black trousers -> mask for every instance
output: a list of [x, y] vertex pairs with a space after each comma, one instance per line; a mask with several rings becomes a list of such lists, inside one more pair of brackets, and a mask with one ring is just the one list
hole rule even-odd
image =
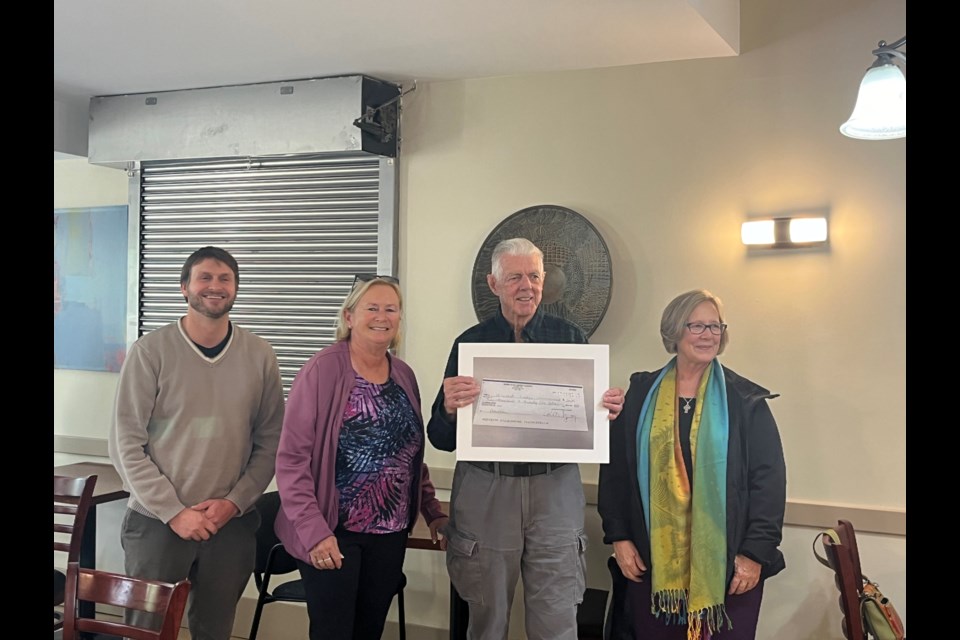
[[[662, 618], [655, 617], [651, 610], [651, 581], [648, 573], [639, 584], [625, 579], [628, 616], [632, 617], [634, 637], [646, 640], [687, 640], [687, 625], [673, 624], [668, 626]], [[705, 632], [700, 636], [706, 640], [755, 640], [764, 584], [762, 579], [755, 588], [743, 594], [737, 595], [726, 595], [724, 605], [732, 626], [731, 630], [723, 623], [719, 631], [711, 635]]]
[[297, 564], [303, 580], [307, 601], [310, 640], [380, 640], [387, 614], [401, 577], [408, 536], [406, 532], [386, 534], [371, 534], [348, 532], [338, 527], [335, 533], [343, 559], [341, 569], [320, 570], [298, 560]]

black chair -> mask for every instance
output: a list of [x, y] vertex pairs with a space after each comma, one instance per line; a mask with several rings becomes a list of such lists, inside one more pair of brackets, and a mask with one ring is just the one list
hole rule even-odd
[[[275, 491], [266, 493], [258, 500], [256, 507], [261, 516], [261, 523], [257, 535], [257, 545], [254, 577], [258, 592], [258, 598], [248, 640], [256, 640], [263, 607], [274, 602], [307, 602], [303, 582], [299, 578], [282, 583], [270, 591], [269, 586], [272, 577], [299, 571], [295, 560], [286, 550], [274, 532], [274, 522], [280, 507], [279, 493]], [[403, 591], [407, 584], [406, 575], [402, 574], [396, 591], [399, 616], [399, 630], [400, 640], [406, 640], [405, 627], [405, 617]]]
[[604, 640], [604, 621], [606, 616], [608, 596], [608, 591], [600, 589], [586, 588], [581, 604], [577, 608], [576, 620], [577, 624], [577, 640]]

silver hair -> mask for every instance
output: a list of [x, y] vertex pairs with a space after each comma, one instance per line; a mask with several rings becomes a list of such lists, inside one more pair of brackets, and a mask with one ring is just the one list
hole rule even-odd
[[536, 256], [543, 264], [543, 253], [539, 248], [526, 238], [512, 238], [499, 242], [494, 249], [491, 256], [491, 273], [498, 282], [502, 281], [503, 277], [503, 271], [501, 261], [502, 257], [507, 256]]

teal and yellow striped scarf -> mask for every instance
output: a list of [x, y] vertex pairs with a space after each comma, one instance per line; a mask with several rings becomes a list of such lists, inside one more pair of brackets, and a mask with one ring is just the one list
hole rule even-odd
[[724, 621], [732, 628], [724, 609], [727, 556], [726, 531], [726, 478], [729, 419], [723, 370], [716, 358], [705, 372], [699, 386], [690, 438], [693, 464], [693, 489], [688, 481], [678, 437], [676, 382], [676, 357], [657, 376], [642, 406], [637, 430], [638, 480], [651, 545], [652, 613], [665, 616], [667, 624], [688, 624], [688, 640], [700, 639], [704, 624], [714, 633]]

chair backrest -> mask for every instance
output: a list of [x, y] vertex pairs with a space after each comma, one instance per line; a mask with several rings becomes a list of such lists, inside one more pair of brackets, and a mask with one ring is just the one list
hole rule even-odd
[[[139, 579], [108, 572], [80, 568], [76, 561], [68, 564], [67, 581], [67, 592], [64, 613], [64, 640], [73, 640], [82, 632], [108, 634], [138, 640], [176, 640], [190, 588], [189, 580], [183, 580], [175, 584]], [[162, 626], [156, 630], [142, 628], [117, 621], [100, 620], [79, 617], [79, 601], [84, 601], [153, 613], [162, 618]]]
[[853, 571], [858, 589], [858, 592], [862, 593], [863, 578], [860, 559], [855, 530], [851, 522], [847, 520], [840, 519], [835, 529], [839, 536], [841, 543], [847, 547], [851, 558]]
[[[55, 475], [53, 491], [53, 546], [55, 554], [53, 576], [53, 606], [57, 607], [64, 603], [66, 592], [66, 574], [57, 568], [60, 562], [64, 562], [64, 566], [72, 562], [78, 562], [80, 558], [83, 534], [88, 512], [92, 504], [93, 494], [97, 479], [96, 475], [80, 478]], [[60, 629], [63, 625], [63, 615], [55, 610], [53, 616], [53, 630]], [[57, 557], [59, 551], [66, 554], [65, 561]]]
[[280, 497], [278, 492], [272, 491], [264, 494], [257, 500], [256, 507], [261, 517], [261, 523], [256, 535], [257, 544], [255, 566], [255, 578], [259, 586], [263, 574], [266, 570], [271, 551], [274, 550], [274, 557], [271, 562], [271, 574], [275, 575], [289, 573], [297, 570], [296, 561], [281, 547], [275, 550], [273, 549], [281, 543], [274, 530], [274, 523], [280, 508]]
[[835, 582], [840, 593], [839, 602], [843, 617], [842, 628], [844, 636], [849, 640], [866, 640], [867, 636], [864, 629], [860, 612], [860, 598], [863, 586], [863, 581], [854, 528], [849, 521], [839, 519], [836, 540], [827, 533], [822, 533], [820, 537], [828, 564], [835, 571]]
[[295, 559], [287, 552], [274, 531], [275, 520], [281, 506], [279, 493], [274, 491], [263, 494], [256, 503], [256, 508], [262, 519], [256, 535], [256, 555], [254, 569], [254, 578], [258, 593], [258, 597], [250, 630], [249, 639], [253, 640], [257, 638], [262, 612], [264, 605], [278, 601], [305, 602], [306, 598], [302, 582], [299, 578], [284, 583], [270, 592], [269, 588], [271, 576], [294, 572], [298, 569]]
[[82, 535], [97, 479], [96, 474], [82, 479], [55, 475], [53, 492], [54, 536], [54, 551], [67, 552], [67, 563], [79, 561]]

